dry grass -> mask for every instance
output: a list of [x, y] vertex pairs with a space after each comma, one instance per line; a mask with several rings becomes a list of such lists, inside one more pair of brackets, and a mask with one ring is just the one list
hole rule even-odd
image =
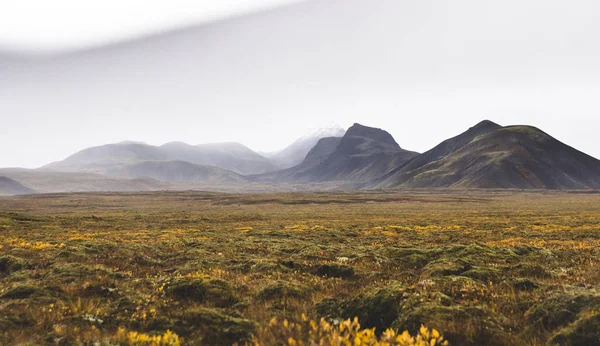
[[147, 344], [168, 338], [186, 344], [227, 344], [252, 342], [264, 345], [315, 342], [294, 334], [285, 339], [282, 330], [273, 330], [273, 319], [301, 326], [303, 314], [318, 323], [322, 317], [332, 326], [357, 316], [363, 328], [374, 328], [378, 336], [388, 328], [417, 335], [422, 324], [440, 331], [452, 345], [490, 345], [598, 344], [600, 300], [600, 194], [590, 193], [412, 191], [402, 192], [276, 194], [272, 195], [232, 195], [188, 192], [109, 194], [64, 194], [0, 198], [0, 344]]

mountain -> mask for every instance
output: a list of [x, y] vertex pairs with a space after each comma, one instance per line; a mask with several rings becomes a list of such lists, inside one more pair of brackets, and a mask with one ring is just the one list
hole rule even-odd
[[169, 184], [146, 178], [142, 179], [117, 179], [91, 173], [59, 172], [19, 169], [0, 169], [0, 174], [14, 180], [21, 182], [39, 193], [85, 192], [104, 191], [150, 191], [167, 190], [173, 188]]
[[344, 129], [336, 125], [331, 125], [311, 132], [298, 139], [290, 145], [282, 150], [275, 153], [265, 154], [269, 159], [283, 169], [295, 166], [303, 162], [307, 155], [321, 139], [331, 137], [342, 137], [345, 133]]
[[111, 144], [85, 149], [61, 161], [44, 166], [43, 169], [48, 170], [67, 172], [88, 172], [100, 174], [106, 174], [110, 172], [118, 172], [133, 164], [139, 164], [146, 161], [154, 162], [159, 161], [185, 161], [197, 165], [212, 166], [240, 174], [257, 174], [275, 170], [278, 168], [266, 158], [256, 153], [250, 149], [238, 143], [223, 143], [199, 145], [195, 146], [179, 142], [168, 143], [159, 147], [137, 142], [120, 142], [122, 143]]
[[278, 171], [272, 172], [250, 177], [251, 180], [262, 182], [302, 182], [313, 181], [310, 177], [320, 164], [321, 164], [334, 152], [341, 141], [342, 137], [328, 137], [320, 139], [314, 147], [310, 151], [299, 165]]
[[185, 161], [145, 161], [108, 170], [107, 175], [115, 177], [130, 179], [143, 178], [149, 178], [166, 182], [217, 182], [222, 183], [243, 182], [247, 181], [243, 176], [236, 173], [212, 166], [200, 165], [193, 164]]
[[206, 162], [192, 160], [191, 162], [199, 164], [210, 165], [232, 171], [241, 174], [257, 174], [276, 170], [279, 168], [268, 159], [243, 145], [238, 143], [233, 143], [217, 143], [205, 144], [196, 146], [197, 150], [208, 157]]
[[388, 132], [380, 129], [368, 127], [358, 124], [353, 124], [342, 138], [327, 138], [321, 139], [301, 164], [286, 170], [250, 177], [257, 181], [298, 182], [346, 181], [353, 182], [363, 182], [372, 180], [385, 174], [409, 159], [418, 154], [402, 149]]
[[[285, 125], [296, 126], [325, 119], [353, 119], [369, 115], [373, 122], [410, 112], [434, 122], [447, 110], [444, 118], [494, 111], [496, 102], [517, 102], [523, 107], [534, 107], [542, 114], [556, 109], [572, 109], [572, 117], [582, 122], [600, 110], [600, 103], [593, 101], [600, 75], [600, 51], [595, 33], [600, 32], [600, 20], [595, 16], [599, 2], [592, 0], [578, 1], [578, 7], [567, 1], [463, 1], [444, 0], [434, 6], [428, 1], [310, 0], [273, 10], [192, 27], [89, 50], [4, 64], [0, 68], [0, 115], [15, 114], [10, 128], [28, 129], [28, 137], [50, 142], [51, 138], [65, 138], [74, 143], [82, 143], [82, 132], [99, 141], [102, 130], [124, 138], [136, 127], [143, 128], [150, 138], [175, 138], [183, 129], [197, 129], [198, 136], [226, 131], [233, 138], [252, 131], [268, 138], [269, 132]], [[52, 156], [56, 150], [51, 146], [38, 145], [22, 147], [23, 154], [40, 157]], [[0, 147], [8, 147], [22, 140], [23, 133], [12, 130], [0, 135]], [[568, 108], [567, 97], [555, 97], [567, 90], [576, 109]], [[594, 146], [592, 136], [581, 136], [590, 148]], [[523, 13], [535, 13], [536, 25], [532, 25], [531, 17]], [[581, 92], [569, 86], [581, 85]], [[464, 85], [478, 85], [475, 90]], [[74, 128], [81, 134], [72, 136]], [[260, 125], [274, 122], [273, 127]], [[561, 39], [558, 45], [552, 37]]]
[[575, 189], [600, 189], [600, 161], [562, 143], [541, 130], [531, 126], [501, 126], [489, 121], [484, 121], [458, 136], [443, 142], [431, 150], [414, 158], [366, 187], [371, 188], [428, 188], [433, 187], [464, 188]]
[[9, 178], [5, 176], [0, 176], [0, 195], [6, 196], [7, 195], [15, 195], [30, 194], [35, 193], [35, 191], [25, 186], [19, 182], [15, 180]]
[[45, 169], [68, 172], [83, 172], [104, 173], [108, 169], [141, 161], [152, 160], [167, 160], [168, 156], [156, 147], [144, 143], [130, 142], [120, 142], [122, 143], [109, 144], [85, 149], [74, 154], [61, 161], [49, 164], [43, 167]]

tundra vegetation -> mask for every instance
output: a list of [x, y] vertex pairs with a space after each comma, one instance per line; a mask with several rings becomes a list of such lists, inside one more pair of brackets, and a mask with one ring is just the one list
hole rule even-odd
[[590, 192], [434, 191], [411, 190], [398, 192], [312, 193], [247, 195], [191, 192], [62, 194], [0, 198], [0, 344], [87, 345], [344, 345], [596, 345], [600, 344], [600, 194]]

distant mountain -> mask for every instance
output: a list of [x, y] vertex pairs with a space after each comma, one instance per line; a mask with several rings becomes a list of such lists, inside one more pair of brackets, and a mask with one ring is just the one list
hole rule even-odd
[[344, 129], [337, 125], [331, 125], [311, 132], [300, 138], [284, 149], [275, 153], [265, 154], [270, 160], [283, 169], [295, 166], [303, 162], [306, 156], [321, 139], [329, 137], [342, 137], [345, 133]]
[[57, 172], [34, 170], [26, 170], [0, 169], [0, 174], [23, 183], [34, 190], [38, 193], [82, 192], [107, 191], [150, 191], [167, 190], [171, 188], [171, 185], [148, 178], [140, 179], [118, 179], [90, 173], [61, 172]]
[[409, 187], [425, 188], [436, 187], [463, 188], [575, 189], [600, 189], [600, 161], [564, 144], [537, 128], [529, 126], [512, 126], [504, 127], [489, 121], [484, 121], [458, 136], [443, 142], [431, 150], [412, 159], [368, 186], [368, 188], [386, 188]]
[[266, 158], [239, 143], [223, 143], [199, 145], [195, 146], [179, 142], [169, 143], [159, 147], [137, 142], [123, 142], [121, 143], [111, 144], [85, 149], [61, 161], [45, 165], [42, 169], [67, 172], [88, 172], [102, 174], [118, 171], [133, 164], [139, 164], [146, 161], [184, 161], [199, 165], [213, 166], [240, 174], [257, 174], [275, 170], [278, 168]]
[[251, 177], [258, 181], [303, 182], [338, 181], [363, 182], [372, 180], [385, 174], [417, 154], [401, 148], [389, 133], [383, 130], [364, 126], [359, 124], [354, 124], [345, 134], [342, 138], [329, 138], [321, 139], [300, 165], [284, 170]]
[[107, 175], [115, 177], [130, 179], [141, 178], [150, 178], [161, 181], [168, 182], [218, 182], [222, 183], [241, 182], [248, 181], [243, 176], [236, 173], [212, 166], [200, 165], [193, 164], [185, 161], [144, 161], [142, 162], [107, 170]]
[[341, 141], [342, 137], [329, 137], [320, 139], [317, 143], [306, 156], [302, 163], [290, 168], [250, 177], [253, 181], [268, 182], [304, 182], [311, 181], [311, 175], [317, 168], [321, 164], [334, 152]]
[[30, 194], [35, 193], [35, 191], [25, 186], [19, 182], [5, 176], [0, 176], [0, 195], [6, 196], [7, 195], [15, 195]]

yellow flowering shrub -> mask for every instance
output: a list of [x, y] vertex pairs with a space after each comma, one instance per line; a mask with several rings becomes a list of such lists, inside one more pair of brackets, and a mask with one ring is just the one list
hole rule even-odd
[[422, 325], [418, 334], [413, 336], [407, 331], [400, 333], [390, 329], [386, 330], [381, 336], [377, 336], [375, 329], [361, 329], [358, 319], [344, 321], [336, 325], [329, 323], [323, 318], [318, 322], [308, 319], [303, 313], [301, 321], [296, 323], [285, 320], [281, 322], [276, 319], [271, 320], [269, 324], [261, 333], [261, 343], [256, 338], [251, 345], [258, 346], [262, 343], [267, 344], [274, 344], [273, 341], [280, 340], [285, 340], [288, 346], [437, 346], [448, 345], [441, 334], [435, 329], [430, 330]]
[[139, 346], [180, 346], [181, 342], [178, 335], [168, 330], [162, 335], [150, 335], [132, 331], [128, 331], [120, 327], [116, 334], [113, 336], [112, 341], [122, 345]]

